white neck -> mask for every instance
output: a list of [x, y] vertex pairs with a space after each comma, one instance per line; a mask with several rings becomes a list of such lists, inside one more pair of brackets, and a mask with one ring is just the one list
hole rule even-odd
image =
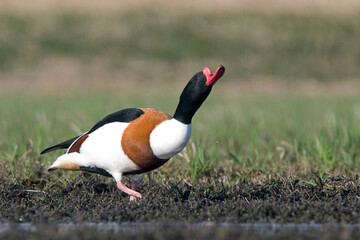
[[168, 159], [179, 153], [186, 145], [190, 139], [191, 131], [191, 124], [185, 124], [175, 119], [172, 119], [164, 121], [157, 126], [155, 128], [152, 132], [150, 136], [150, 145], [153, 152], [156, 157], [162, 159]]

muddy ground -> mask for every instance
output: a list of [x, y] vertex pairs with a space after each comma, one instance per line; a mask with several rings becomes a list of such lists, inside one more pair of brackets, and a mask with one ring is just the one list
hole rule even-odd
[[[3, 181], [0, 187], [0, 223], [10, 223], [12, 231], [0, 231], [0, 238], [12, 239], [23, 238], [34, 239], [38, 236], [48, 236], [54, 239], [66, 238], [73, 239], [89, 239], [97, 236], [103, 238], [111, 239], [120, 233], [123, 239], [185, 239], [191, 236], [195, 236], [199, 239], [206, 239], [210, 236], [219, 236], [215, 239], [249, 239], [249, 236], [255, 236], [254, 230], [240, 228], [235, 224], [254, 223], [322, 223], [324, 227], [315, 231], [321, 236], [334, 230], [329, 224], [343, 225], [360, 223], [360, 187], [358, 183], [359, 176], [345, 177], [341, 176], [329, 177], [324, 181], [314, 175], [311, 181], [306, 181], [295, 178], [286, 178], [268, 181], [261, 184], [244, 181], [238, 184], [228, 185], [218, 183], [213, 185], [195, 184], [191, 186], [183, 181], [159, 184], [152, 182], [145, 182], [140, 185], [139, 190], [143, 195], [144, 199], [136, 203], [129, 203], [129, 197], [117, 190], [115, 183], [109, 183], [100, 176], [85, 174], [79, 181], [63, 185], [59, 183], [52, 185], [45, 179], [21, 183], [7, 183]], [[96, 231], [85, 223], [134, 223], [154, 226], [139, 232], [120, 230], [114, 236], [114, 228], [110, 231]], [[283, 230], [271, 233], [256, 239], [280, 239], [284, 234], [284, 239], [297, 230], [281, 229]], [[25, 231], [18, 228], [16, 223], [36, 223], [42, 231]], [[69, 223], [76, 224], [76, 234], [72, 231], [60, 231], [58, 226], [53, 223]], [[358, 226], [357, 228], [345, 231], [346, 237], [360, 237], [360, 231]], [[327, 236], [334, 237], [344, 234], [344, 229]], [[310, 234], [312, 231], [304, 231], [299, 234]], [[227, 223], [226, 227], [218, 225], [221, 223]], [[202, 227], [193, 227], [200, 223]]]
[[359, 226], [355, 227], [327, 225], [323, 226], [295, 225], [232, 225], [226, 226], [222, 225], [210, 224], [193, 225], [164, 223], [160, 224], [145, 224], [125, 225], [112, 223], [108, 225], [106, 224], [89, 224], [67, 225], [38, 225], [36, 229], [33, 227], [18, 227], [12, 226], [9, 231], [0, 233], [0, 239], [5, 239], [9, 240], [18, 239], [67, 239], [71, 240], [88, 239], [117, 239], [134, 240], [147, 239], [176, 240], [185, 239], [208, 240], [213, 239], [220, 240], [230, 240], [234, 239], [243, 240], [249, 240], [270, 239], [274, 240], [323, 239], [331, 240], [348, 239], [360, 239], [360, 235]]

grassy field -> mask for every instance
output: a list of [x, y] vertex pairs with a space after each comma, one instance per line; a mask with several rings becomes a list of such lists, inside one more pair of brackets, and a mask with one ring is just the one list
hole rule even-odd
[[[270, 97], [256, 96], [227, 96], [215, 88], [212, 95], [195, 116], [192, 139], [184, 151], [160, 169], [150, 174], [151, 178], [161, 182], [162, 178], [177, 180], [183, 178], [187, 181], [217, 181], [236, 182], [245, 179], [265, 179], [294, 175], [301, 176], [314, 171], [320, 174], [353, 174], [359, 172], [360, 156], [360, 113], [359, 97], [335, 97], [274, 96]], [[2, 174], [9, 179], [33, 179], [38, 177], [55, 178], [69, 173], [47, 173], [46, 168], [61, 153], [52, 153], [39, 158], [39, 153], [43, 148], [75, 136], [86, 130], [108, 113], [127, 107], [155, 107], [172, 114], [177, 102], [177, 94], [160, 95], [153, 92], [146, 95], [135, 92], [129, 95], [125, 93], [111, 96], [105, 93], [77, 94], [40, 95], [26, 94], [21, 95], [3, 94], [0, 98], [0, 111], [5, 118], [1, 121], [0, 128], [1, 135], [0, 144]]]
[[147, 175], [158, 182], [164, 179], [210, 182], [214, 181], [237, 182], [246, 179], [259, 180], [293, 175], [304, 176], [314, 171], [323, 177], [327, 174], [357, 174], [360, 166], [360, 99], [359, 95], [360, 55], [360, 14], [291, 14], [284, 12], [270, 14], [256, 11], [198, 12], [185, 11], [181, 14], [132, 9], [128, 11], [113, 11], [109, 14], [104, 13], [61, 11], [48, 14], [30, 14], [14, 11], [0, 11], [0, 111], [2, 118], [0, 125], [0, 165], [2, 177], [13, 181], [43, 177], [61, 181], [69, 181], [78, 173], [47, 173], [46, 168], [60, 153], [53, 153], [40, 157], [39, 153], [43, 148], [75, 136], [88, 129], [105, 115], [126, 107], [153, 107], [173, 114], [180, 93], [187, 80], [206, 65], [213, 68], [221, 63], [228, 68], [225, 77], [214, 87], [214, 91], [195, 117], [192, 138], [185, 151], [175, 157], [160, 169]]
[[[360, 48], [358, 43], [360, 39], [360, 15], [314, 15], [306, 16], [286, 14], [271, 15], [247, 12], [182, 14], [174, 15], [152, 11], [134, 11], [116, 14], [56, 13], [52, 15], [26, 15], [6, 13], [0, 13], [0, 73], [3, 77], [2, 84], [16, 82], [32, 82], [28, 85], [56, 85], [68, 81], [67, 77], [75, 81], [85, 81], [87, 85], [112, 82], [115, 75], [131, 81], [152, 82], [167, 82], [171, 79], [182, 80], [182, 72], [209, 65], [223, 64], [228, 67], [227, 81], [247, 81], [263, 79], [279, 79], [288, 82], [312, 80], [326, 82], [357, 80], [360, 73]], [[63, 79], [58, 73], [61, 68]], [[17, 73], [18, 79], [13, 76], [13, 72]]]

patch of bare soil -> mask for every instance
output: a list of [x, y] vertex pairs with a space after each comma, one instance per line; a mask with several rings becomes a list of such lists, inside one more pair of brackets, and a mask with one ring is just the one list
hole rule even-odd
[[176, 222], [197, 223], [201, 222], [252, 223], [256, 222], [299, 223], [360, 223], [360, 188], [358, 182], [359, 176], [345, 177], [341, 176], [329, 177], [324, 181], [313, 175], [313, 181], [309, 182], [294, 178], [267, 181], [261, 184], [244, 181], [238, 184], [226, 185], [220, 183], [212, 185], [195, 184], [191, 186], [181, 181], [177, 183], [172, 182], [161, 184], [151, 182], [141, 183], [139, 190], [143, 195], [144, 199], [136, 203], [129, 203], [129, 197], [117, 189], [115, 183], [105, 183], [102, 177], [87, 174], [77, 182], [64, 185], [49, 185], [48, 181], [44, 179], [25, 183], [8, 183], [1, 180], [0, 191], [0, 222], [28, 222], [37, 223], [70, 222]]
[[127, 240], [146, 239], [169, 239], [173, 240], [188, 239], [206, 240], [210, 239], [223, 240], [230, 240], [234, 239], [241, 240], [258, 240], [263, 239], [284, 240], [293, 239], [291, 240], [310, 239], [326, 239], [330, 240], [347, 239], [360, 239], [360, 230], [358, 226], [324, 225], [288, 225], [260, 224], [246, 225], [248, 224], [234, 225], [200, 224], [196, 225], [167, 223], [159, 224], [118, 224], [114, 223], [110, 224], [103, 224], [57, 224], [46, 224], [22, 226], [11, 226], [7, 232], [0, 232], [0, 238], [9, 240], [18, 239], [65, 239], [69, 240], [90, 239], [123, 239]]
[[148, 239], [254, 239], [360, 239], [360, 197], [359, 176], [346, 177], [342, 176], [327, 177], [325, 181], [314, 175], [307, 181], [295, 178], [287, 178], [267, 181], [261, 184], [245, 181], [234, 185], [214, 184], [195, 184], [191, 186], [183, 181], [159, 184], [150, 181], [141, 184], [139, 191], [143, 193], [144, 199], [136, 203], [129, 203], [129, 197], [117, 189], [114, 183], [106, 183], [103, 178], [95, 175], [85, 174], [78, 181], [64, 185], [60, 183], [52, 183], [45, 179], [20, 183], [10, 183], [2, 178], [0, 186], [0, 239]]

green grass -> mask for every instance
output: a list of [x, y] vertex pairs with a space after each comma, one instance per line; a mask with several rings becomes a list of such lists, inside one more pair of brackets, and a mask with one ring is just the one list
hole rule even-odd
[[[189, 182], [223, 180], [236, 183], [246, 178], [257, 179], [304, 174], [316, 171], [321, 177], [325, 174], [356, 174], [360, 168], [360, 136], [359, 97], [317, 97], [295, 96], [226, 96], [215, 88], [212, 94], [195, 116], [193, 123], [193, 131], [192, 138], [185, 151], [172, 159], [163, 167], [147, 175], [158, 182], [167, 179], [178, 180], [182, 178]], [[52, 153], [39, 157], [40, 151], [46, 147], [72, 137], [88, 129], [106, 114], [127, 107], [155, 107], [172, 114], [178, 100], [173, 94], [163, 95], [153, 93], [143, 94], [134, 92], [130, 94], [121, 93], [117, 95], [113, 94], [93, 93], [40, 95], [30, 94], [1, 94], [0, 99], [0, 111], [3, 118], [0, 124], [0, 158], [1, 174], [12, 180], [35, 179], [41, 177], [66, 181], [73, 179], [78, 173], [47, 173], [46, 168], [62, 152]]]
[[[247, 12], [171, 14], [139, 10], [131, 12], [104, 14], [57, 13], [52, 15], [0, 14], [0, 82], [15, 80], [16, 84], [32, 85], [28, 81], [41, 77], [35, 88], [41, 91], [32, 93], [24, 89], [1, 89], [0, 100], [0, 174], [11, 180], [33, 179], [44, 177], [65, 182], [74, 178], [78, 173], [47, 173], [46, 168], [61, 153], [52, 153], [40, 157], [39, 153], [46, 147], [77, 135], [86, 130], [107, 114], [126, 107], [154, 107], [172, 114], [177, 103], [179, 91], [173, 92], [169, 86], [180, 85], [177, 81], [194, 73], [181, 73], [185, 69], [222, 64], [227, 68], [226, 76], [227, 87], [234, 83], [235, 89], [241, 85], [238, 81], [263, 79], [259, 84], [266, 82], [270, 86], [272, 81], [289, 86], [300, 86], [304, 79], [311, 79], [324, 86], [329, 82], [357, 80], [360, 75], [360, 15], [343, 16], [321, 15], [264, 14]], [[194, 118], [192, 138], [185, 151], [171, 160], [162, 168], [149, 174], [149, 178], [159, 181], [184, 178], [187, 182], [224, 180], [236, 182], [246, 178], [259, 179], [307, 173], [315, 171], [321, 176], [327, 174], [350, 174], [359, 172], [360, 149], [360, 98], [339, 93], [335, 96], [326, 95], [326, 91], [316, 96], [296, 94], [294, 90], [271, 95], [247, 94], [240, 96], [218, 89], [216, 85], [214, 91]], [[106, 91], [112, 83], [108, 81], [101, 90], [88, 90], [88, 75], [93, 67], [100, 70], [94, 72], [108, 74], [104, 79], [139, 80], [151, 84], [151, 88], [128, 91], [127, 86], [118, 92]], [[58, 68], [73, 67], [70, 71], [80, 74], [64, 73], [64, 78], [76, 76], [77, 86], [85, 86], [82, 90], [72, 89], [66, 93], [53, 89], [54, 94], [46, 94], [41, 87], [56, 66], [57, 60], [69, 62]], [[54, 80], [49, 78], [48, 90]], [[19, 76], [25, 78], [19, 82]]]
[[[255, 13], [194, 13], [171, 15], [164, 13], [139, 11], [115, 14], [86, 14], [60, 13], [47, 16], [21, 15], [0, 13], [0, 72], [10, 72], [18, 67], [34, 67], [50, 58], [62, 57], [79, 61], [86, 65], [97, 59], [105, 59], [108, 70], [127, 68], [130, 61], [142, 60], [149, 64], [161, 62], [174, 69], [179, 63], [193, 62], [202, 65], [222, 63], [232, 70], [227, 73], [230, 79], [248, 79], [266, 76], [290, 80], [299, 79], [316, 79], [322, 81], [342, 79], [354, 79], [360, 75], [360, 15], [344, 16], [322, 15], [323, 16], [311, 15], [300, 16], [285, 14], [270, 15]], [[136, 72], [142, 72], [138, 68]]]

